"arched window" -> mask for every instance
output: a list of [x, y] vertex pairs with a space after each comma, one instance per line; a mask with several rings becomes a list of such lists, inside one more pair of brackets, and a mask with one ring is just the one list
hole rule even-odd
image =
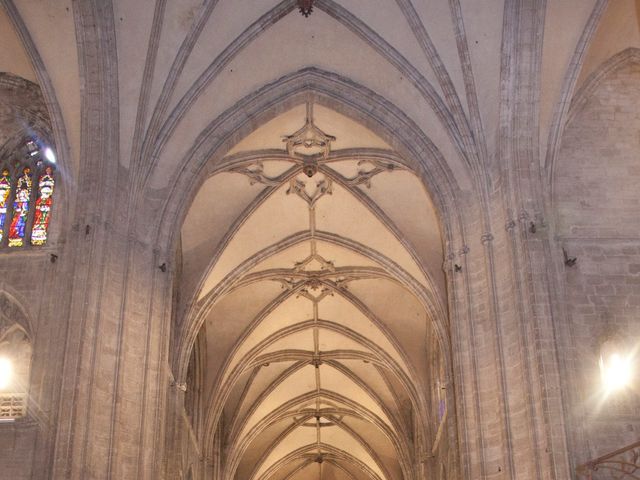
[[55, 182], [54, 154], [48, 147], [43, 159], [39, 148], [33, 140], [27, 140], [24, 145], [24, 152], [20, 152], [18, 156], [25, 160], [13, 161], [0, 166], [0, 246], [17, 247], [23, 247], [29, 243], [34, 246], [46, 245], [52, 211]]

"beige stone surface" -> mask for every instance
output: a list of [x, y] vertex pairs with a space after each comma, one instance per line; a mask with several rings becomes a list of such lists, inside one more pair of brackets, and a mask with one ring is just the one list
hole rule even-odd
[[638, 440], [640, 405], [637, 386], [605, 396], [599, 383], [598, 354], [602, 340], [613, 332], [638, 354], [640, 254], [639, 215], [640, 90], [639, 9], [637, 0], [423, 0], [316, 0], [307, 19], [300, 14], [295, 0], [82, 1], [2, 0], [0, 4], [0, 166], [17, 169], [29, 138], [54, 147], [58, 161], [49, 242], [43, 247], [11, 248], [0, 242], [0, 351], [19, 360], [20, 393], [27, 396], [27, 415], [0, 421], [0, 479], [237, 480], [418, 480], [473, 479], [560, 480], [574, 478], [577, 465]]

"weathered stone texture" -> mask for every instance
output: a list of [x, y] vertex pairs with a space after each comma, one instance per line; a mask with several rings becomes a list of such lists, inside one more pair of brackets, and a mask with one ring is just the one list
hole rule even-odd
[[[47, 341], [47, 333], [50, 328], [46, 319], [39, 316], [50, 295], [50, 273], [53, 269], [45, 253], [23, 254], [17, 250], [0, 256], [0, 291], [8, 291], [11, 297], [18, 297], [13, 305], [25, 312], [27, 316], [19, 320], [10, 318], [9, 320], [17, 321], [35, 341], [31, 369], [31, 382], [30, 395], [33, 402], [44, 400], [42, 380], [47, 371], [48, 363], [42, 353], [42, 348]], [[30, 479], [38, 469], [36, 461], [25, 462], [25, 453], [30, 457], [35, 454], [38, 444], [38, 438], [42, 433], [43, 424], [39, 424], [34, 420], [41, 412], [28, 411], [28, 417], [17, 421], [15, 424], [0, 424], [0, 467], [2, 474], [0, 478], [23, 479]], [[42, 332], [42, 336], [35, 336], [36, 332]], [[22, 321], [28, 321], [29, 325], [23, 325]], [[40, 348], [36, 356], [36, 347]], [[45, 401], [50, 402], [48, 395]]]
[[632, 346], [640, 343], [640, 189], [640, 64], [627, 64], [607, 76], [580, 110], [576, 112], [566, 130], [555, 178], [555, 203], [557, 210], [560, 242], [570, 257], [577, 257], [576, 266], [564, 268], [564, 300], [568, 317], [570, 338], [564, 338], [562, 352], [567, 368], [565, 372], [570, 402], [570, 419], [575, 427], [573, 435], [576, 444], [575, 461], [579, 463], [619, 448], [636, 440], [640, 431], [640, 396], [635, 391], [615, 392], [605, 399], [601, 388], [598, 363], [598, 355], [601, 338], [608, 330], [618, 331]]
[[[292, 61], [265, 83], [252, 63], [251, 87], [214, 75], [212, 66], [231, 75], [231, 56], [250, 52], [249, 44], [293, 11], [293, 2], [281, 2], [238, 38], [235, 47], [216, 59], [207, 42], [191, 57], [198, 35], [184, 39], [165, 29], [180, 2], [157, 2], [148, 39], [141, 21], [134, 49], [123, 35], [134, 17], [118, 2], [83, 0], [72, 4], [82, 101], [67, 127], [81, 138], [76, 172], [61, 146], [60, 166], [67, 169], [57, 189], [51, 240], [45, 249], [8, 250], [0, 246], [0, 290], [13, 294], [27, 315], [34, 344], [29, 394], [34, 407], [26, 421], [0, 424], [0, 479], [222, 479], [227, 452], [225, 419], [212, 426], [203, 420], [211, 405], [202, 405], [193, 427], [185, 410], [181, 370], [201, 323], [188, 324], [184, 314], [201, 277], [181, 283], [180, 234], [186, 212], [202, 182], [229, 150], [252, 131], [306, 101], [316, 102], [379, 134], [421, 179], [436, 205], [444, 235], [448, 309], [443, 309], [444, 338], [433, 332], [406, 342], [428, 366], [424, 371], [427, 418], [437, 418], [442, 397], [447, 400], [447, 417], [436, 447], [437, 422], [431, 422], [423, 433], [413, 429], [417, 410], [402, 404], [417, 479], [563, 480], [575, 465], [636, 440], [640, 434], [640, 398], [632, 390], [602, 398], [598, 368], [598, 340], [607, 329], [620, 332], [630, 344], [640, 344], [640, 66], [632, 61], [610, 72], [585, 100], [571, 109], [553, 175], [539, 164], [543, 103], [548, 72], [544, 71], [545, 2], [530, 0], [504, 2], [501, 44], [492, 54], [497, 65], [495, 85], [481, 85], [488, 77], [475, 77], [464, 44], [464, 23], [455, 12], [457, 1], [441, 2], [454, 22], [450, 53], [431, 46], [412, 5], [420, 2], [398, 1], [414, 30], [418, 56], [407, 58], [362, 19], [341, 6], [384, 2], [318, 1], [318, 19], [336, 19], [336, 40], [348, 29], [372, 49], [356, 62], [388, 60], [395, 76], [365, 84], [339, 66], [349, 44], [325, 58], [307, 54], [301, 66]], [[21, 96], [20, 110], [30, 113], [29, 125], [48, 133], [51, 121], [36, 84], [2, 77], [0, 81], [0, 125], [15, 129], [0, 132], [0, 155], [12, 156], [24, 133], [6, 99]], [[182, 265], [207, 264], [219, 245], [212, 242]], [[214, 33], [205, 13], [192, 10], [188, 22]], [[490, 121], [476, 111], [477, 101], [498, 104]], [[238, 338], [245, 326], [230, 316], [224, 327]], [[472, 98], [475, 86], [495, 92], [496, 98]], [[561, 248], [578, 261], [574, 267], [562, 265]], [[210, 71], [211, 78], [192, 84], [191, 74]], [[545, 179], [553, 177], [553, 199], [547, 203]], [[182, 51], [172, 64], [166, 46]], [[217, 1], [203, 3], [210, 15]], [[229, 87], [228, 95], [217, 95], [219, 86]], [[225, 114], [211, 108], [229, 103]], [[131, 68], [148, 62], [146, 73]], [[56, 112], [51, 95], [48, 112]], [[144, 55], [129, 57], [137, 47]]]
[[554, 190], [558, 216], [558, 229], [563, 237], [588, 237], [637, 238], [640, 231], [640, 200], [638, 193], [640, 182], [640, 164], [638, 152], [640, 147], [640, 64], [629, 64], [608, 75], [581, 110], [575, 113], [566, 129], [556, 169]]

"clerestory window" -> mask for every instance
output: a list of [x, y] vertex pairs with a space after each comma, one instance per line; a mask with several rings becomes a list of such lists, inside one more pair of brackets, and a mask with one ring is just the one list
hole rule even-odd
[[47, 148], [44, 153], [44, 160], [38, 145], [32, 140], [27, 140], [24, 147], [26, 152], [22, 160], [15, 160], [0, 162], [0, 248], [5, 247], [13, 248], [27, 245], [40, 246], [47, 244], [50, 220], [52, 212], [55, 183], [55, 157], [51, 149]]

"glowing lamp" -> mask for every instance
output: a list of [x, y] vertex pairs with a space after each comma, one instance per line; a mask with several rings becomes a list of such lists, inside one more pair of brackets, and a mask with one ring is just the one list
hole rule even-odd
[[44, 151], [44, 155], [47, 161], [51, 163], [55, 164], [57, 160], [54, 152], [50, 147], [46, 147]]
[[633, 360], [632, 355], [618, 345], [612, 340], [606, 340], [601, 346], [599, 363], [602, 382], [604, 388], [608, 391], [613, 391], [622, 389], [630, 385], [632, 377], [632, 366]]
[[13, 367], [11, 362], [8, 358], [0, 357], [0, 390], [6, 389], [10, 386], [13, 374]]

